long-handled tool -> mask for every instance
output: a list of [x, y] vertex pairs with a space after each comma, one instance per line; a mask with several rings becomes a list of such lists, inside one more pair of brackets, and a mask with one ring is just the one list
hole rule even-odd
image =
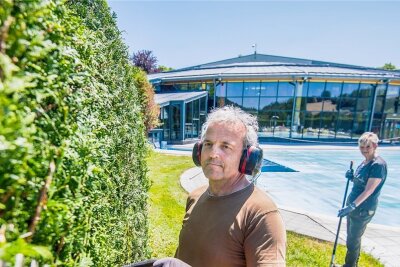
[[[338, 225], [333, 250], [330, 265], [328, 266], [333, 267], [334, 267], [334, 261], [336, 250], [339, 234], [341, 226], [342, 218], [340, 216]], [[347, 194], [349, 185], [350, 179], [347, 179], [346, 187], [343, 199], [342, 205], [342, 209], [343, 209], [346, 203]], [[353, 166], [353, 161], [351, 161], [350, 164], [350, 170], [352, 170]]]

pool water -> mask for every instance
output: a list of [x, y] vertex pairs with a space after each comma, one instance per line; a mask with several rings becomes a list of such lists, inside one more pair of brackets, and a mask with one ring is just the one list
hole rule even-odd
[[[280, 165], [296, 170], [298, 172], [263, 172], [257, 180], [257, 185], [266, 191], [271, 195], [278, 205], [303, 211], [336, 217], [338, 211], [341, 207], [347, 180], [344, 175], [349, 168], [350, 161], [354, 161], [354, 170], [360, 164], [363, 158], [358, 149], [337, 150], [318, 150], [314, 149], [306, 150], [293, 150], [287, 149], [283, 150], [273, 149], [264, 150], [264, 157], [269, 160]], [[400, 227], [400, 199], [399, 195], [400, 185], [400, 149], [392, 150], [387, 150], [378, 148], [378, 153], [388, 163], [388, 176], [381, 192], [377, 211], [371, 223]], [[348, 194], [351, 191], [352, 183], [350, 183]]]

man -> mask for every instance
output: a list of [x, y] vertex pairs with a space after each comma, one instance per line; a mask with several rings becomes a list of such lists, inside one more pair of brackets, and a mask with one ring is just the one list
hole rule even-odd
[[[198, 153], [194, 157], [194, 161], [201, 165], [205, 175], [209, 180], [209, 185], [194, 190], [188, 197], [185, 216], [179, 238], [179, 245], [174, 258], [166, 258], [155, 262], [154, 266], [188, 266], [199, 267], [272, 266], [276, 267], [285, 266], [286, 236], [284, 225], [278, 209], [272, 200], [245, 177], [245, 173], [255, 175], [259, 170], [262, 159], [262, 150], [258, 146], [257, 134], [258, 126], [256, 118], [231, 105], [211, 111], [202, 129], [201, 143], [197, 144]], [[254, 162], [253, 153], [261, 156]]]
[[347, 206], [339, 211], [338, 216], [340, 217], [347, 216], [347, 238], [346, 242], [347, 250], [344, 267], [353, 267], [357, 266], [360, 253], [361, 243], [362, 236], [368, 224], [373, 217], [377, 208], [379, 195], [387, 176], [387, 164], [376, 152], [379, 140], [376, 134], [371, 132], [366, 132], [360, 137], [358, 141], [360, 152], [365, 158], [363, 162], [359, 165], [354, 174], [351, 168], [346, 174], [346, 178], [350, 179], [353, 183], [353, 187], [351, 192], [347, 201]]

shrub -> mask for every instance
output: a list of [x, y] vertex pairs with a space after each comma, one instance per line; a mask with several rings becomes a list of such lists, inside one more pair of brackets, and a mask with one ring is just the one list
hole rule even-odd
[[148, 257], [147, 238], [147, 193], [149, 185], [145, 160], [146, 152], [145, 129], [142, 112], [142, 91], [136, 90], [134, 76], [137, 72], [129, 63], [128, 53], [105, 0], [57, 1], [22, 1], [2, 0], [0, 11], [0, 223], [0, 258], [13, 263], [15, 253], [21, 252], [29, 258], [36, 258], [44, 262], [70, 266], [81, 265], [110, 266], [138, 260]]

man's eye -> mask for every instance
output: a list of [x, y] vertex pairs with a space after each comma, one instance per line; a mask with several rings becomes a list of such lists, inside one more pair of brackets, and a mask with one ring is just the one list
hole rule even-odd
[[204, 146], [208, 147], [212, 145], [210, 143], [206, 143], [205, 142]]

